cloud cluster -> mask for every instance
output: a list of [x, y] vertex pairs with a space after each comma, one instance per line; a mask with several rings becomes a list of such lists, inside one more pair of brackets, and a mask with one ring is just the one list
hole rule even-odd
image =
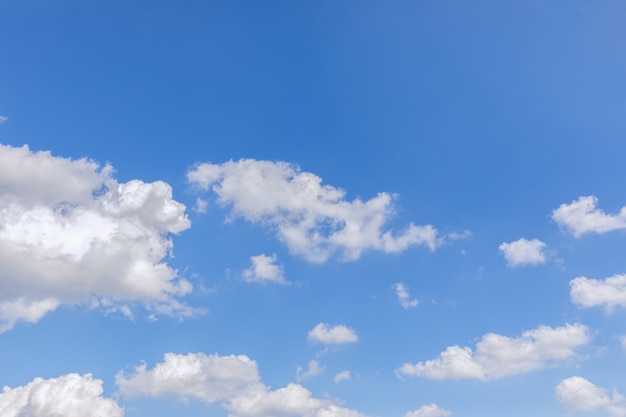
[[288, 284], [284, 277], [283, 269], [280, 265], [276, 264], [277, 260], [276, 255], [268, 256], [264, 254], [255, 256], [251, 256], [250, 259], [252, 263], [251, 267], [243, 271], [242, 276], [245, 281], [250, 282], [266, 283], [270, 282], [280, 284]]
[[615, 417], [619, 417], [626, 416], [626, 399], [615, 390], [610, 396], [605, 389], [598, 387], [584, 378], [575, 375], [560, 382], [555, 389], [556, 396], [563, 406], [570, 410], [583, 411], [603, 411]]
[[233, 356], [208, 355], [201, 353], [192, 353], [185, 355], [167, 353], [163, 361], [150, 370], [144, 364], [135, 368], [132, 374], [119, 373], [116, 378], [121, 393], [126, 396], [141, 396], [156, 397], [173, 396], [183, 400], [196, 399], [208, 404], [219, 403], [228, 411], [230, 417], [286, 417], [296, 415], [306, 417], [364, 417], [355, 411], [341, 407], [328, 400], [313, 397], [310, 391], [298, 384], [290, 384], [275, 391], [261, 382], [256, 362], [243, 355]]
[[344, 325], [338, 325], [331, 327], [325, 323], [318, 323], [308, 334], [308, 340], [310, 341], [322, 343], [328, 345], [338, 345], [358, 342], [358, 336], [354, 330]]
[[604, 306], [608, 313], [616, 307], [626, 307], [626, 274], [622, 274], [609, 277], [603, 280], [589, 279], [583, 276], [573, 279], [570, 283], [570, 297], [573, 303], [585, 307]]
[[53, 156], [48, 152], [31, 152], [27, 146], [15, 147], [0, 145], [0, 293], [0, 332], [12, 328], [17, 321], [36, 322], [44, 315], [63, 304], [90, 303], [108, 310], [119, 309], [131, 315], [129, 305], [138, 301], [152, 311], [183, 316], [193, 314], [193, 310], [175, 299], [191, 291], [191, 284], [179, 276], [164, 260], [172, 250], [172, 242], [168, 235], [181, 232], [190, 227], [184, 205], [172, 199], [172, 188], [164, 182], [145, 183], [137, 180], [119, 184], [112, 176], [112, 168], [84, 159], [75, 160]]
[[102, 381], [94, 378], [89, 374], [83, 375], [69, 374], [57, 378], [47, 379], [37, 378], [26, 385], [14, 388], [4, 387], [0, 395], [0, 416], [8, 417], [122, 417], [125, 413], [113, 399], [103, 397]]
[[481, 340], [477, 343], [475, 351], [468, 347], [451, 346], [441, 353], [438, 358], [415, 364], [406, 363], [397, 370], [398, 375], [415, 376], [425, 377], [431, 379], [474, 379], [485, 380], [496, 379], [512, 375], [525, 373], [543, 368], [571, 358], [575, 355], [575, 349], [589, 342], [590, 338], [587, 327], [580, 324], [567, 324], [562, 327], [553, 328], [548, 326], [541, 326], [535, 329], [524, 332], [521, 337], [513, 338], [491, 333], [484, 335]]
[[576, 200], [569, 204], [563, 204], [557, 209], [553, 211], [552, 218], [561, 226], [577, 237], [587, 233], [596, 233], [601, 234], [612, 231], [626, 228], [626, 207], [623, 207], [618, 214], [614, 215], [607, 214], [597, 208], [598, 199], [594, 196], [581, 196]]
[[416, 299], [411, 299], [409, 294], [408, 289], [403, 283], [397, 283], [394, 287], [398, 300], [400, 304], [405, 310], [417, 307], [420, 302]]
[[546, 259], [545, 255], [543, 251], [546, 245], [545, 243], [537, 239], [528, 240], [524, 238], [522, 238], [516, 241], [508, 243], [504, 242], [499, 246], [499, 250], [501, 251], [510, 267], [515, 267], [525, 265], [535, 265], [545, 263]]
[[231, 208], [231, 217], [242, 217], [250, 222], [263, 224], [275, 231], [279, 239], [284, 242], [292, 253], [301, 256], [310, 262], [323, 263], [336, 253], [344, 260], [357, 260], [363, 251], [368, 249], [379, 250], [387, 253], [400, 252], [414, 245], [424, 245], [433, 250], [441, 243], [437, 230], [432, 225], [418, 226], [411, 224], [398, 234], [383, 228], [394, 213], [392, 205], [394, 197], [386, 192], [366, 201], [358, 199], [346, 201], [344, 191], [329, 185], [323, 185], [320, 177], [308, 172], [301, 172], [298, 167], [284, 162], [261, 161], [252, 159], [243, 159], [237, 162], [231, 161], [221, 164], [201, 163], [187, 173], [188, 181], [196, 188], [214, 193], [217, 197], [218, 203]]
[[450, 411], [439, 408], [436, 404], [428, 404], [430, 405], [425, 405], [416, 410], [407, 412], [404, 417], [447, 417], [453, 415]]

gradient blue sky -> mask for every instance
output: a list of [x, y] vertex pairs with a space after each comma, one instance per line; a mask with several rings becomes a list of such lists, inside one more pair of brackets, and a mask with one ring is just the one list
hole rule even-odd
[[[41, 397], [10, 403], [9, 393], [27, 393], [36, 377], [63, 384], [68, 374], [90, 375], [103, 382], [104, 392], [79, 401], [115, 401], [126, 417], [203, 416], [378, 416], [383, 417], [626, 416], [626, 334], [626, 208], [623, 159], [626, 152], [626, 3], [619, 1], [463, 1], [315, 2], [18, 1], [0, 1], [0, 177], [0, 322], [16, 321], [0, 334], [0, 387], [0, 417], [47, 417], [52, 411], [34, 411]], [[72, 210], [98, 210], [102, 194], [133, 180], [170, 185], [173, 195], [155, 194], [157, 200], [182, 203], [191, 226], [163, 231], [145, 211], [106, 218], [141, 223], [143, 237], [131, 244], [146, 247], [148, 236], [171, 240], [172, 253], [151, 260], [176, 271], [169, 282], [189, 282], [191, 290], [154, 296], [132, 293], [117, 276], [125, 270], [104, 256], [102, 264], [47, 252], [27, 236], [70, 244], [77, 237], [62, 229], [35, 229], [34, 235], [16, 234], [25, 218], [8, 213], [33, 213], [42, 206], [69, 223]], [[270, 393], [295, 383], [318, 401], [293, 407], [251, 408], [246, 415], [233, 404], [249, 395], [239, 388], [209, 400], [210, 383], [187, 380], [140, 382], [169, 352], [188, 359], [244, 355], [258, 364], [257, 384]], [[346, 260], [345, 245], [328, 241], [329, 255], [312, 260], [316, 244], [309, 240], [301, 251], [279, 230], [312, 221], [303, 238], [342, 232], [345, 222], [370, 222], [351, 203], [379, 198], [381, 192], [391, 200], [376, 214], [385, 220], [375, 232], [350, 238], [365, 250]], [[115, 170], [80, 201], [67, 198], [81, 174], [55, 172], [55, 164], [78, 166], [82, 158]], [[475, 374], [434, 367], [448, 347], [469, 347]], [[56, 300], [58, 306], [30, 321], [7, 306], [45, 298]], [[412, 225], [437, 228], [433, 251], [420, 236], [403, 245], [398, 237]], [[326, 187], [300, 195], [295, 175], [313, 173]], [[252, 269], [253, 256], [276, 256], [264, 280]], [[337, 327], [337, 338], [316, 337], [313, 330], [319, 323]], [[46, 279], [51, 258], [72, 270], [71, 282], [61, 268]], [[476, 352], [488, 333], [506, 338], [484, 347], [483, 357]], [[346, 192], [337, 202], [316, 204], [338, 188]], [[182, 302], [191, 317], [159, 307]], [[112, 308], [92, 303], [111, 289]], [[221, 173], [211, 174], [193, 182], [201, 166]], [[390, 230], [397, 239], [385, 247], [383, 234]], [[295, 210], [306, 194], [316, 203]], [[320, 371], [305, 375], [311, 360], [316, 360]], [[403, 307], [398, 283], [410, 293]], [[351, 378], [335, 382], [335, 376], [346, 370]], [[81, 233], [96, 233], [88, 221]], [[256, 214], [266, 202], [275, 209]], [[560, 336], [535, 337], [542, 331]], [[134, 367], [146, 363], [145, 375]], [[203, 367], [196, 376], [213, 374]]]

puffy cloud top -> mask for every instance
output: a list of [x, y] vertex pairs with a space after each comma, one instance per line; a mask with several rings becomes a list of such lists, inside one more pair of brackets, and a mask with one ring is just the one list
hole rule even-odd
[[229, 417], [288, 417], [292, 416], [315, 417], [365, 417], [355, 411], [335, 405], [330, 401], [313, 397], [310, 391], [298, 384], [292, 383], [283, 388], [272, 390], [261, 382], [256, 362], [243, 355], [234, 356], [207, 355], [203, 353], [192, 353], [185, 355], [167, 353], [163, 361], [150, 370], [144, 364], [135, 368], [134, 373], [127, 375], [121, 371], [117, 376], [116, 380], [122, 394], [126, 396], [146, 396], [153, 397], [174, 396], [184, 400], [194, 398], [209, 404], [219, 402], [229, 413]]
[[572, 302], [581, 306], [585, 307], [604, 306], [608, 312], [612, 311], [615, 307], [626, 307], [626, 274], [622, 274], [609, 277], [603, 280], [589, 279], [583, 276], [573, 279], [570, 283], [570, 295]]
[[556, 396], [563, 406], [571, 410], [584, 411], [591, 411], [602, 410], [613, 416], [617, 417], [626, 416], [626, 399], [615, 390], [612, 396], [608, 394], [606, 390], [595, 385], [584, 378], [577, 376], [562, 380], [555, 389]]
[[329, 345], [338, 345], [358, 342], [358, 336], [355, 331], [344, 325], [339, 325], [331, 327], [325, 323], [318, 323], [308, 334], [308, 339], [311, 341], [323, 343]]
[[288, 163], [243, 159], [237, 162], [231, 161], [221, 164], [202, 163], [194, 167], [187, 175], [188, 181], [201, 190], [213, 192], [221, 205], [232, 207], [232, 217], [242, 217], [251, 222], [264, 224], [273, 228], [292, 253], [303, 257], [310, 262], [324, 262], [337, 252], [344, 260], [357, 260], [365, 249], [373, 249], [385, 252], [400, 252], [414, 245], [424, 245], [434, 250], [440, 242], [437, 231], [432, 225], [418, 226], [411, 224], [399, 233], [393, 234], [391, 230], [383, 230], [384, 225], [393, 215], [392, 201], [394, 197], [386, 192], [366, 201], [358, 199], [346, 201], [344, 191], [329, 185], [323, 185], [320, 177], [308, 172], [301, 172], [299, 168]]
[[113, 399], [103, 397], [102, 380], [95, 379], [89, 374], [83, 375], [69, 374], [56, 378], [48, 379], [36, 378], [26, 385], [14, 388], [5, 387], [0, 394], [0, 416], [6, 417], [122, 417], [124, 412]]
[[610, 215], [597, 208], [598, 200], [595, 196], [583, 196], [569, 204], [563, 204], [553, 212], [552, 217], [558, 224], [564, 227], [575, 236], [578, 237], [587, 233], [596, 233], [600, 234], [615, 230], [626, 228], [626, 207], [623, 207], [617, 215]]
[[178, 276], [164, 261], [173, 247], [168, 234], [180, 232], [190, 227], [184, 205], [172, 199], [172, 188], [164, 182], [145, 183], [139, 180], [119, 184], [112, 176], [112, 168], [85, 159], [75, 160], [53, 156], [48, 152], [31, 152], [27, 146], [17, 148], [0, 145], [0, 263], [3, 267], [0, 271], [0, 331], [8, 330], [19, 320], [34, 322], [62, 304], [89, 303], [109, 309], [121, 309], [130, 314], [127, 304], [138, 301], [152, 311], [185, 316], [195, 312], [175, 299], [191, 291], [191, 284]]
[[543, 251], [546, 245], [545, 243], [537, 239], [528, 240], [524, 238], [521, 238], [516, 241], [508, 243], [502, 243], [499, 247], [509, 266], [514, 267], [525, 265], [535, 265], [545, 263], [546, 259]]

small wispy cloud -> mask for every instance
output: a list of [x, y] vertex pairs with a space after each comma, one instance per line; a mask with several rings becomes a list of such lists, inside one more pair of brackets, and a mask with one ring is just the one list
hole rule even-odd
[[277, 258], [275, 254], [268, 256], [264, 254], [250, 257], [252, 264], [251, 268], [244, 270], [242, 276], [245, 281], [252, 282], [263, 282], [261, 283], [271, 282], [281, 284], [287, 284], [287, 282], [284, 278], [283, 267], [277, 264]]
[[336, 376], [335, 374], [334, 381], [336, 383], [338, 383], [342, 381], [346, 381], [350, 380], [352, 376], [350, 371], [346, 370], [341, 372], [339, 372]]
[[325, 367], [320, 365], [317, 360], [312, 360], [308, 363], [308, 367], [305, 371], [302, 367], [298, 366], [296, 373], [296, 377], [298, 382], [302, 381], [302, 380], [314, 377], [320, 375], [325, 371]]
[[5, 123], [8, 119], [8, 117], [1, 115], [0, 116], [0, 125]]
[[408, 291], [408, 287], [401, 283], [397, 283], [394, 287], [399, 302], [404, 309], [409, 309], [417, 307], [420, 302], [416, 299], [411, 299]]

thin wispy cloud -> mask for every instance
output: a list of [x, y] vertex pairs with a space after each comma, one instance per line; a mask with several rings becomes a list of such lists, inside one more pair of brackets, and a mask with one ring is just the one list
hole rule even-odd
[[417, 307], [420, 302], [416, 299], [411, 299], [409, 294], [408, 289], [405, 284], [401, 283], [394, 284], [394, 289], [399, 302], [403, 309], [411, 309]]

